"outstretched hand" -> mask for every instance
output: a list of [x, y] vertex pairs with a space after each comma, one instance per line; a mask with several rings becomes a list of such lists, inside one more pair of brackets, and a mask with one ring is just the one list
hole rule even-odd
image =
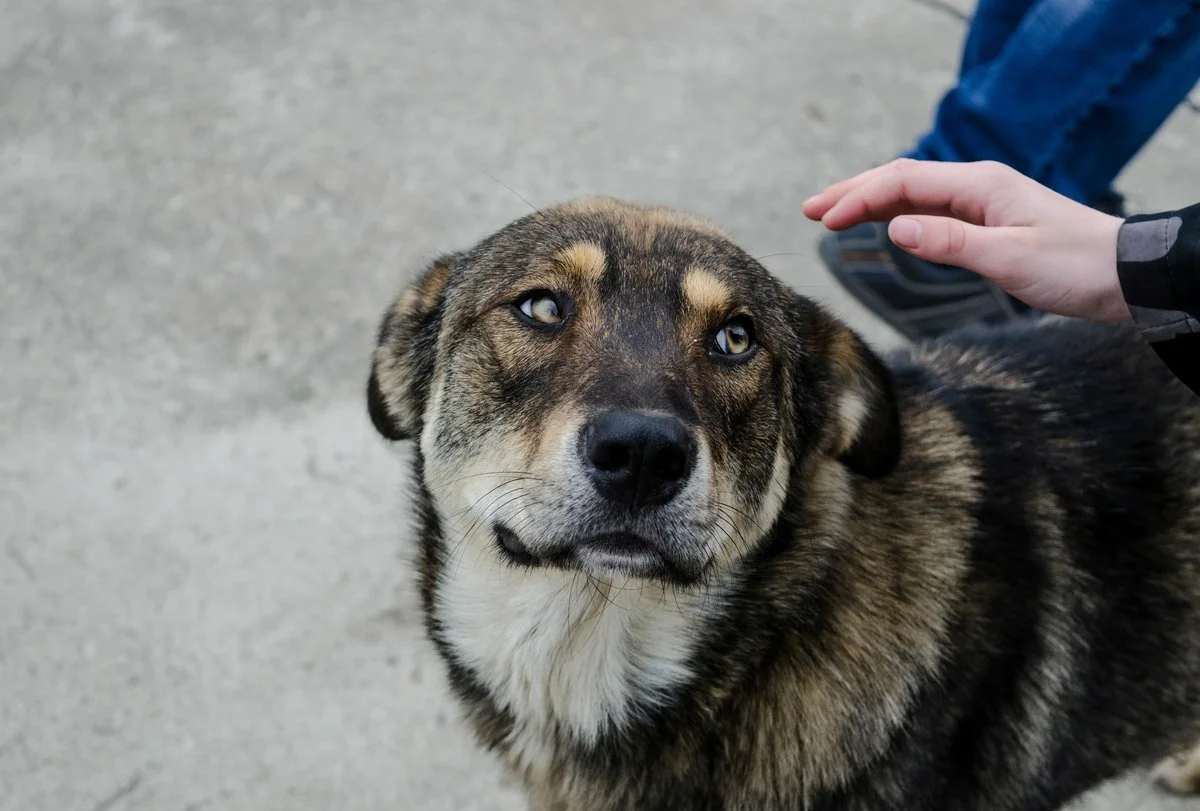
[[866, 221], [889, 221], [888, 233], [895, 245], [924, 260], [965, 268], [987, 278], [1008, 293], [1038, 310], [1102, 321], [1128, 320], [1130, 315], [1121, 292], [1116, 269], [1116, 241], [1123, 220], [1081, 205], [996, 162], [950, 163], [900, 159], [835, 184], [803, 203], [803, 213], [833, 230], [842, 230]]

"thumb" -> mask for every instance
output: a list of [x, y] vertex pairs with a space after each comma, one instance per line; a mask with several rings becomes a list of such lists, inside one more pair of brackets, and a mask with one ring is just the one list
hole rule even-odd
[[949, 217], [925, 215], [906, 215], [892, 220], [888, 227], [888, 235], [896, 245], [917, 257], [933, 262], [965, 268], [993, 280], [996, 275], [1003, 273], [1013, 257], [1015, 242], [1013, 228], [979, 226]]

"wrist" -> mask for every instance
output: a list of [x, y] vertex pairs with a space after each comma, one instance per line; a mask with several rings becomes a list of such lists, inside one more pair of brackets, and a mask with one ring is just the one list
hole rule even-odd
[[1096, 239], [1102, 251], [1097, 261], [1102, 274], [1101, 299], [1097, 304], [1096, 320], [1113, 323], [1127, 322], [1131, 320], [1131, 315], [1120, 280], [1118, 268], [1119, 243], [1121, 231], [1124, 222], [1122, 218], [1104, 214], [1102, 218], [1097, 224], [1097, 232]]

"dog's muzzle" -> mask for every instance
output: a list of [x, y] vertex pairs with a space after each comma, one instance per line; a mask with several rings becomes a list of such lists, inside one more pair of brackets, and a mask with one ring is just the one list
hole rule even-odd
[[529, 543], [518, 534], [521, 529], [496, 522], [493, 528], [497, 545], [510, 562], [524, 566], [548, 565], [601, 575], [618, 574], [682, 581], [694, 579], [708, 562], [706, 556], [697, 554], [697, 548], [663, 531], [660, 513], [685, 489], [696, 465], [697, 443], [689, 426], [675, 417], [652, 412], [613, 410], [594, 417], [580, 429], [577, 447], [579, 464], [599, 499], [586, 513], [566, 520], [574, 529], [554, 540]]

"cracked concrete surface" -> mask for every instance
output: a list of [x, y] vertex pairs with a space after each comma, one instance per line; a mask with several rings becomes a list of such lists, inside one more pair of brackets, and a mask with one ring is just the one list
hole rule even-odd
[[[425, 3], [373, 0], [0, 0], [0, 807], [6, 811], [520, 809], [490, 761], [472, 749], [443, 690], [440, 669], [421, 636], [408, 558], [405, 450], [387, 450], [369, 428], [360, 399], [372, 331], [386, 301], [426, 258], [462, 246], [528, 210], [506, 184], [539, 205], [594, 191], [689, 208], [719, 221], [788, 280], [847, 315], [879, 344], [893, 339], [828, 282], [812, 249], [818, 230], [799, 217], [799, 202], [822, 184], [886, 158], [918, 134], [955, 66], [962, 22], [918, 2], [806, 0], [545, 0]], [[1183, 108], [1120, 182], [1139, 210], [1195, 202], [1200, 118]], [[1133, 780], [1090, 800], [1091, 808], [1163, 808], [1174, 804]], [[969, 12], [966, 0], [937, 4]]]

